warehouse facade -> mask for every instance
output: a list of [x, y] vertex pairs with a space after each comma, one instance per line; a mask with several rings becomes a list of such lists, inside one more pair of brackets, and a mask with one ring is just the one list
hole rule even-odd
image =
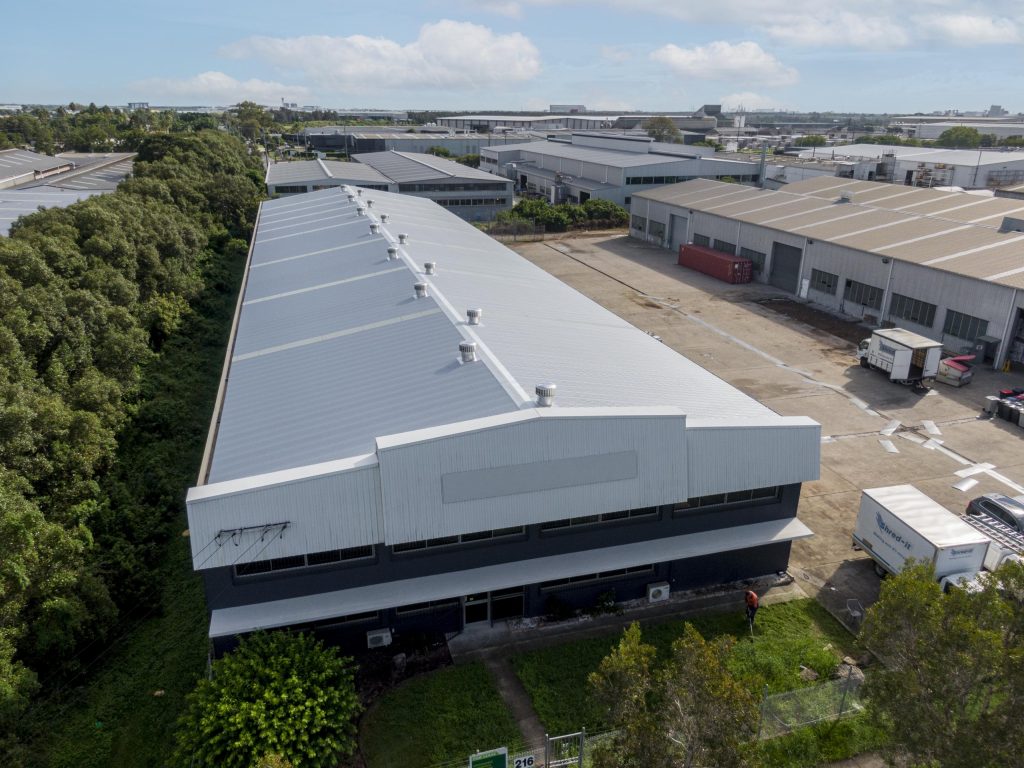
[[631, 195], [639, 191], [694, 178], [729, 178], [740, 181], [756, 181], [759, 170], [759, 163], [715, 158], [713, 149], [655, 142], [647, 136], [622, 136], [599, 133], [574, 133], [569, 140], [542, 141], [485, 147], [481, 149], [481, 170], [515, 180], [518, 189], [525, 193], [543, 195], [553, 202], [582, 203], [591, 198], [609, 200], [624, 207], [629, 205]]
[[345, 188], [269, 201], [261, 206], [200, 477], [187, 500], [193, 565], [204, 577], [215, 645], [223, 650], [240, 634], [270, 627], [315, 627], [356, 643], [379, 643], [403, 631], [455, 632], [476, 622], [543, 614], [563, 605], [583, 608], [611, 589], [619, 601], [785, 570], [792, 541], [811, 534], [795, 517], [801, 483], [818, 478], [820, 427], [810, 419], [779, 416], [434, 204], [411, 196]]
[[756, 279], [836, 311], [876, 324], [891, 323], [937, 340], [952, 352], [975, 351], [998, 368], [1007, 360], [1024, 363], [1024, 201], [821, 176], [790, 184], [777, 192], [701, 180], [636, 194], [631, 210], [631, 235], [677, 251], [680, 245], [690, 242], [752, 259]]

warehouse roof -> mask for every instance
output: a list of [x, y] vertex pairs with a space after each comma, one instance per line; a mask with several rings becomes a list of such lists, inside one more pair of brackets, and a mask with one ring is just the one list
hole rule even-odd
[[[481, 153], [515, 151], [527, 152], [547, 157], [575, 160], [620, 168], [626, 168], [677, 163], [690, 163], [696, 165], [701, 161], [715, 160], [724, 164], [734, 164], [738, 166], [751, 167], [751, 161], [743, 163], [732, 160], [721, 160], [716, 157], [693, 156], [699, 153], [693, 152], [691, 156], [622, 151], [555, 141], [535, 141], [526, 143], [481, 147]], [[680, 146], [681, 152], [685, 152], [687, 148]]]
[[74, 169], [24, 185], [19, 188], [37, 188], [44, 185], [71, 191], [82, 190], [113, 191], [132, 171], [135, 153], [82, 153], [70, 152], [57, 155], [57, 159], [74, 164]]
[[[535, 385], [550, 381], [557, 384], [556, 407], [676, 406], [690, 416], [714, 419], [779, 419], [772, 411], [572, 289], [428, 199], [366, 190], [352, 202], [343, 188], [265, 202], [261, 208], [230, 352], [229, 368], [207, 482], [217, 482], [372, 453], [377, 437], [533, 408]], [[461, 364], [459, 342], [476, 341], [480, 362]], [[466, 325], [465, 311], [476, 306], [484, 311], [480, 326]], [[398, 243], [398, 232], [409, 236], [389, 262], [386, 247]], [[369, 223], [389, 215], [379, 234], [371, 234]], [[413, 284], [425, 283], [429, 296], [416, 298]], [[423, 273], [426, 261], [438, 264], [434, 276]]]
[[91, 190], [73, 191], [60, 189], [52, 186], [41, 186], [29, 189], [0, 189], [0, 235], [5, 236], [9, 233], [10, 227], [18, 217], [36, 212], [39, 208], [65, 207], [96, 194], [100, 194], [102, 190]]
[[16, 149], [0, 150], [0, 182], [23, 178], [30, 179], [37, 173], [56, 172], [63, 168], [69, 168], [74, 165], [71, 161], [26, 150]]
[[368, 184], [388, 184], [388, 179], [371, 167], [360, 163], [318, 159], [314, 160], [280, 162], [269, 164], [266, 175], [266, 184], [279, 185], [295, 182], [313, 183], [324, 180], [339, 180], [345, 182]]
[[375, 169], [388, 178], [397, 183], [411, 183], [451, 178], [484, 180], [490, 182], [505, 181], [489, 173], [430, 154], [403, 152], [391, 150], [389, 151], [357, 154], [353, 156], [357, 161]]
[[884, 155], [895, 155], [898, 159], [914, 162], [974, 166], [1004, 165], [1011, 163], [1024, 163], [1024, 151], [1012, 152], [1001, 150], [964, 150], [896, 145], [853, 144], [822, 148], [809, 149], [800, 153], [801, 157], [822, 160], [853, 158], [879, 159]]
[[635, 193], [633, 197], [655, 200], [914, 263], [1017, 288], [1024, 288], [1024, 234], [1012, 220], [1024, 217], [1024, 200], [984, 197], [963, 193], [821, 176], [786, 185], [783, 190], [771, 191], [708, 180], [696, 180]]

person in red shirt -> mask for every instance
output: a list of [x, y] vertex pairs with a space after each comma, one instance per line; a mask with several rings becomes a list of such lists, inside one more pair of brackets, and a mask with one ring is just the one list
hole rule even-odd
[[751, 590], [745, 592], [746, 615], [748, 622], [752, 628], [756, 613], [759, 607], [759, 599], [756, 593]]

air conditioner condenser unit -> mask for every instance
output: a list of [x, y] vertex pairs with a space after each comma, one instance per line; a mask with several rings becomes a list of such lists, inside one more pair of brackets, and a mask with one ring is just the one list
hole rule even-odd
[[385, 628], [368, 631], [366, 634], [367, 638], [367, 647], [371, 649], [389, 646], [392, 642], [391, 629]]
[[654, 603], [668, 600], [670, 593], [670, 585], [666, 582], [647, 584], [647, 598], [649, 603]]

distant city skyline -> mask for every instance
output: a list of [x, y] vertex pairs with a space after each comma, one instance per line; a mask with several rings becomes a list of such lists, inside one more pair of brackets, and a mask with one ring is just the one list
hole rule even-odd
[[718, 102], [728, 110], [772, 108], [812, 111], [912, 113], [941, 110], [982, 111], [994, 102], [1017, 114], [1024, 106], [1024, 5], [1017, 0], [877, 0], [855, 13], [837, 0], [725, 0], [701, 5], [645, 0], [442, 0], [325, 3], [297, 11], [261, 0], [222, 0], [214, 4], [193, 0], [155, 5], [100, 0], [90, 5], [56, 0], [45, 9], [21, 4], [5, 9], [5, 48], [0, 75], [0, 103], [95, 102], [99, 104], [226, 105], [247, 99], [270, 105], [288, 102], [337, 108], [542, 111], [554, 103], [583, 104], [594, 110], [680, 111]]

